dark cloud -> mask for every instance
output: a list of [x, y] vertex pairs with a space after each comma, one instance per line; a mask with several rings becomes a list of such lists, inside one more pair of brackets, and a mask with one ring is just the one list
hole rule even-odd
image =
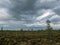
[[[57, 1], [46, 2], [46, 1], [42, 3], [38, 3], [37, 0], [23, 0], [25, 1], [21, 0], [10, 0], [11, 4], [11, 6], [9, 8], [9, 14], [13, 16], [14, 19], [15, 17], [15, 20], [20, 20], [21, 22], [21, 20], [27, 23], [31, 23], [34, 22], [32, 18], [35, 17], [39, 16], [40, 15], [36, 15], [36, 13], [38, 10], [42, 11], [42, 9], [46, 9], [44, 10], [51, 9], [52, 10], [60, 3]], [[59, 14], [58, 10], [60, 9], [57, 10], [54, 10], [54, 13], [55, 11], [58, 15]], [[37, 1], [38, 4], [36, 4]], [[42, 15], [42, 14], [41, 13], [41, 15]]]
[[[1, 2], [0, 2], [0, 8], [6, 8], [8, 10], [8, 14], [11, 15], [13, 19], [9, 19], [14, 21], [23, 21], [25, 24], [32, 24], [32, 23], [39, 22], [38, 20], [35, 19], [39, 16], [45, 14], [45, 11], [47, 11], [47, 10], [52, 10], [52, 12], [55, 12], [57, 15], [60, 15], [60, 8], [58, 8], [60, 6], [59, 4], [60, 4], [60, 1], [59, 0], [55, 0], [55, 1], [48, 1], [47, 0], [45, 1], [43, 0], [44, 2], [41, 3], [41, 0], [38, 1], [38, 0], [10, 0], [8, 1], [6, 0], [4, 1], [4, 0], [1, 0]], [[51, 16], [46, 17], [42, 19], [41, 21], [44, 21], [44, 20], [49, 19], [52, 17], [52, 15]], [[57, 19], [51, 20], [52, 22], [59, 22], [60, 20]], [[20, 26], [22, 28], [23, 27], [23, 28], [26, 28], [26, 26], [25, 25]], [[39, 27], [40, 28], [39, 26], [37, 27], [32, 26], [32, 28], [36, 28], [37, 29]], [[54, 9], [55, 7], [57, 7], [57, 9]], [[45, 11], [42, 11], [42, 10], [45, 10]], [[8, 18], [7, 21], [8, 21]], [[40, 1], [40, 2], [39, 1]], [[39, 14], [38, 13], [39, 13]], [[14, 20], [13, 20], [14, 19]], [[41, 28], [42, 28], [42, 27]]]
[[[36, 1], [37, 0], [24, 0], [26, 1], [18, 0], [11, 0], [13, 7], [12, 6], [9, 10], [10, 15], [11, 15], [18, 20], [19, 20], [24, 17], [21, 16], [20, 17], [21, 14], [25, 15], [23, 14], [28, 15], [33, 15], [35, 12], [34, 5]], [[24, 18], [24, 19], [25, 19], [26, 18]]]
[[12, 6], [9, 0], [0, 0], [0, 8], [8, 8], [12, 7]]
[[[11, 4], [10, 8], [9, 8], [9, 14], [12, 15], [14, 18], [17, 18], [15, 20], [22, 20], [22, 18], [26, 20], [28, 17], [32, 17], [31, 20], [34, 16], [38, 16], [38, 15], [36, 15], [36, 13], [38, 10], [41, 10], [42, 11], [42, 9], [52, 9], [58, 5], [57, 1], [46, 2], [46, 1], [42, 3], [38, 3], [37, 1], [39, 0], [10, 0]], [[27, 15], [26, 17], [23, 17], [24, 15]], [[36, 1], [38, 4], [36, 4]], [[20, 16], [23, 15], [23, 16]], [[39, 5], [37, 6], [37, 5]], [[28, 16], [28, 15], [30, 15]]]
[[60, 8], [58, 8], [53, 11], [58, 15], [60, 15]]
[[56, 24], [60, 23], [60, 18], [56, 18], [50, 21], [53, 23]]
[[48, 1], [50, 2], [46, 1], [41, 3], [39, 2], [38, 1], [36, 5], [37, 7], [35, 8], [40, 9], [52, 9], [57, 6], [59, 2], [56, 1], [56, 0], [54, 1], [50, 1], [52, 2]]

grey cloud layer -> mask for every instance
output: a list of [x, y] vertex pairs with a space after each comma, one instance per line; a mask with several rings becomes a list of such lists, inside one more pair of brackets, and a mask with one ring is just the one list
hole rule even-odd
[[[18, 20], [22, 18], [25, 18], [23, 19], [28, 18], [28, 14], [30, 18], [31, 14], [33, 18], [33, 14], [35, 17], [36, 11], [43, 9], [52, 9], [52, 11], [54, 7], [55, 8], [57, 6], [59, 6], [60, 2], [56, 0], [54, 1], [48, 2], [46, 1], [42, 3], [37, 4], [35, 3], [39, 0], [24, 0], [26, 1], [18, 0], [11, 0], [12, 3], [11, 3], [13, 7], [9, 8], [9, 11], [10, 15], [14, 15], [12, 16], [14, 17]], [[58, 12], [60, 9], [60, 7], [58, 10], [54, 10], [54, 12], [58, 13]], [[25, 15], [27, 15], [27, 17], [23, 17]], [[22, 14], [23, 16], [19, 16]], [[38, 6], [37, 7], [37, 5], [38, 5]]]
[[[31, 15], [35, 13], [34, 9], [34, 5], [36, 0], [28, 0], [24, 1], [20, 0], [22, 1], [18, 0], [11, 0], [13, 7], [10, 8], [9, 11], [10, 14], [14, 16], [12, 17], [14, 17], [19, 20], [20, 19], [24, 17], [22, 16], [20, 15]], [[25, 16], [24, 19], [26, 18]]]
[[[59, 6], [60, 2], [59, 0], [52, 0], [54, 1], [50, 0], [1, 0], [0, 4], [0, 8], [6, 8], [8, 10], [8, 14], [13, 17], [15, 21], [23, 21], [23, 22], [28, 24], [31, 23], [29, 24], [36, 22], [35, 18], [36, 20], [36, 18], [44, 13], [42, 10], [46, 10], [45, 11], [49, 9], [50, 10], [51, 10], [57, 14], [55, 15], [60, 15], [60, 6], [59, 8], [60, 4]], [[57, 20], [53, 20], [53, 22], [57, 22], [55, 21]], [[46, 19], [45, 17], [43, 20]], [[59, 21], [60, 20], [57, 21], [58, 23]], [[37, 13], [40, 12], [39, 14]], [[51, 17], [47, 16], [50, 17], [48, 19]]]

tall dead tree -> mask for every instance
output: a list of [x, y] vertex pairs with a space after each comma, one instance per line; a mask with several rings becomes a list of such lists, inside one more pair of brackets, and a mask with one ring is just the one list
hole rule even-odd
[[49, 20], [46, 21], [47, 25], [48, 36], [49, 44], [51, 42], [52, 44], [52, 38], [53, 40], [52, 36], [53, 38], [52, 30], [53, 30], [51, 26], [50, 25], [51, 21]]
[[3, 27], [1, 27], [1, 31], [3, 31]]

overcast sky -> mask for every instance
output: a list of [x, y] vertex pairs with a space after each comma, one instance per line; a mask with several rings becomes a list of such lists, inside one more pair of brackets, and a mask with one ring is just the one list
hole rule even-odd
[[48, 18], [51, 22], [51, 26], [55, 29], [60, 29], [60, 0], [0, 0], [0, 27], [2, 27], [2, 26], [6, 29], [22, 29], [20, 28], [27, 29], [31, 28], [30, 29], [32, 28], [35, 29], [41, 29], [46, 28], [46, 21]]

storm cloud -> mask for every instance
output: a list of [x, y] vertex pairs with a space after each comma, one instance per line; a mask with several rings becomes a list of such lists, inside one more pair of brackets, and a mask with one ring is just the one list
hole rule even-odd
[[[13, 18], [14, 16], [17, 20], [21, 20], [23, 18], [25, 19], [27, 17], [22, 17], [25, 15], [28, 15], [26, 16], [30, 15], [34, 15], [35, 13], [35, 9], [34, 8], [35, 6], [34, 5], [36, 1], [37, 0], [24, 0], [26, 1], [18, 0], [11, 0], [13, 7], [9, 8], [9, 12], [12, 16], [13, 14]], [[21, 16], [22, 14], [23, 16]]]
[[[42, 24], [46, 24], [46, 20], [48, 19], [51, 20], [53, 25], [52, 24], [52, 28], [55, 23], [56, 26], [58, 22], [60, 25], [60, 7], [59, 3], [60, 5], [60, 0], [0, 0], [0, 25], [7, 25], [10, 27], [12, 26], [13, 27], [20, 28], [18, 27], [22, 28], [27, 28], [28, 26], [28, 28], [30, 27], [34, 28], [32, 27], [36, 28], [35, 27], [39, 28], [40, 27], [45, 27], [43, 26], [42, 25]], [[4, 23], [3, 24], [3, 22], [4, 22]], [[1, 27], [2, 26], [0, 26], [0, 27]], [[59, 27], [59, 26], [58, 25], [58, 27]], [[17, 27], [16, 27], [16, 26], [17, 26]]]

